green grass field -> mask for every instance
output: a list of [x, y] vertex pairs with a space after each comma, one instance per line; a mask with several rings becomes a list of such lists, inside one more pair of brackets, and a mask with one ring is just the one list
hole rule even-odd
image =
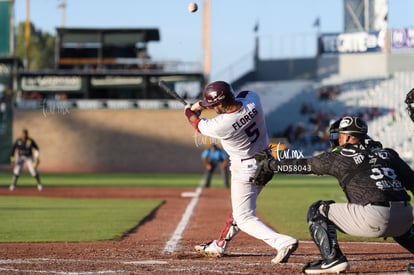
[[[202, 175], [198, 174], [139, 174], [117, 173], [106, 173], [94, 174], [42, 174], [41, 177], [42, 181], [46, 187], [49, 186], [114, 186], [131, 187], [135, 186], [142, 187], [197, 187]], [[24, 173], [19, 178], [18, 185], [23, 185], [27, 186], [31, 185], [35, 186], [35, 180], [26, 173]], [[0, 174], [0, 181], [1, 185], [9, 185], [11, 181], [11, 174]]]
[[[87, 241], [109, 239], [118, 239], [158, 206], [160, 201], [80, 199], [72, 199], [16, 197], [3, 197], [0, 201], [0, 217], [2, 221], [0, 225], [0, 242], [72, 241]], [[334, 200], [338, 202], [346, 202], [345, 197], [336, 180], [331, 177], [307, 176], [276, 175], [272, 181], [266, 186], [258, 200], [258, 212], [269, 223], [279, 231], [293, 236], [302, 240], [310, 240], [306, 222], [306, 214], [309, 206], [316, 200]], [[46, 188], [50, 186], [77, 186], [160, 187], [182, 187], [195, 188], [200, 184], [201, 174], [43, 174], [42, 179]], [[19, 185], [35, 187], [35, 180], [25, 173], [19, 180]], [[219, 175], [214, 175], [211, 188], [225, 188]], [[10, 175], [0, 174], [0, 181], [3, 188], [7, 187], [10, 180]], [[362, 239], [340, 234], [340, 240], [358, 240]]]
[[29, 197], [3, 197], [0, 201], [0, 242], [73, 242], [107, 240], [119, 239], [126, 233], [137, 226], [137, 222], [142, 220], [161, 204], [161, 201], [116, 200], [112, 199], [70, 199]]

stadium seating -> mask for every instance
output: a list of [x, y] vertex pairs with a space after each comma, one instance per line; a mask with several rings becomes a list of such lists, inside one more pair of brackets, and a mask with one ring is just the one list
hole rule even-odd
[[[305, 125], [305, 129], [309, 130], [310, 115], [301, 114], [301, 105], [305, 103], [310, 104], [315, 112], [319, 112], [335, 120], [344, 114], [359, 115], [368, 120], [370, 137], [381, 141], [384, 146], [396, 149], [405, 160], [411, 163], [414, 155], [413, 134], [414, 126], [407, 114], [404, 101], [406, 93], [414, 87], [414, 72], [398, 72], [391, 75], [372, 79], [348, 79], [338, 76], [316, 82], [306, 81], [260, 82], [248, 83], [241, 89], [251, 89], [256, 91], [261, 95], [270, 135], [282, 135], [288, 125]], [[335, 97], [322, 101], [318, 96], [318, 90], [329, 85], [337, 85], [339, 92]], [[307, 155], [316, 154], [320, 149], [320, 145], [306, 143], [305, 151]], [[304, 142], [299, 142], [291, 146], [304, 147]]]

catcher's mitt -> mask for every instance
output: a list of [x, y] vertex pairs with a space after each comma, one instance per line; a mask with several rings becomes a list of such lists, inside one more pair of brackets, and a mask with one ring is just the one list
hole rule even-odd
[[407, 105], [407, 110], [410, 117], [413, 122], [414, 122], [414, 88], [407, 93], [406, 97], [405, 102]]
[[274, 173], [269, 167], [269, 161], [274, 159], [269, 149], [256, 153], [255, 158], [258, 164], [255, 175], [253, 179], [253, 183], [259, 186], [264, 186], [273, 178], [274, 174]]

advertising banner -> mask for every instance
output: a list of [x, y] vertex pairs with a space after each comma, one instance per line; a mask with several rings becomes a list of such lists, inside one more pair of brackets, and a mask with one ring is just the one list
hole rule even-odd
[[329, 53], [358, 53], [375, 52], [379, 52], [383, 50], [385, 42], [385, 37], [384, 32], [358, 32], [354, 33], [344, 33], [322, 34], [320, 38], [319, 44], [320, 54]]
[[397, 51], [406, 50], [413, 51], [414, 49], [414, 27], [412, 28], [404, 28], [392, 29], [391, 32], [391, 50], [393, 51]]

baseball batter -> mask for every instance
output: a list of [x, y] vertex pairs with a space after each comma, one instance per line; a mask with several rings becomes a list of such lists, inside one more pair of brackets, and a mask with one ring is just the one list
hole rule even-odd
[[349, 202], [347, 203], [336, 203], [331, 200], [324, 201], [320, 200], [312, 204], [308, 211], [307, 220], [310, 233], [322, 256], [321, 260], [308, 263], [302, 270], [307, 274], [338, 273], [349, 269], [349, 264], [339, 247], [336, 233], [337, 229], [351, 235], [363, 237], [392, 237], [402, 246], [414, 254], [414, 244], [413, 209], [409, 202], [410, 198], [405, 189], [414, 192], [414, 172], [399, 156], [395, 151], [389, 148], [382, 148], [381, 143], [370, 140], [367, 134], [368, 128], [365, 122], [357, 117], [346, 116], [333, 124], [338, 129], [331, 129], [331, 140], [334, 132], [338, 133], [337, 141], [339, 145], [330, 152], [326, 152], [311, 158], [283, 160], [275, 160], [259, 154], [255, 157], [261, 161], [258, 169], [269, 169], [277, 173], [330, 175], [336, 177]]
[[[265, 224], [256, 215], [256, 201], [265, 184], [270, 180], [271, 176], [258, 181], [254, 180], [257, 163], [254, 157], [255, 153], [268, 149], [269, 143], [263, 110], [258, 95], [251, 91], [244, 91], [235, 97], [232, 87], [227, 83], [220, 80], [207, 85], [203, 92], [204, 100], [191, 105], [187, 105], [185, 109], [185, 115], [197, 131], [204, 135], [220, 139], [224, 150], [228, 153], [230, 160], [231, 182], [231, 195], [232, 213], [228, 218], [218, 239], [205, 244], [195, 246], [196, 250], [205, 255], [215, 257], [221, 257], [225, 252], [230, 240], [241, 230], [250, 235], [265, 242], [277, 251], [277, 255], [271, 262], [275, 264], [288, 261], [289, 256], [297, 249], [298, 241], [290, 236], [279, 234]], [[205, 108], [212, 108], [218, 115], [211, 119], [199, 118], [198, 112]]]
[[35, 178], [37, 183], [37, 187], [39, 191], [43, 191], [43, 186], [41, 182], [37, 167], [39, 163], [40, 153], [39, 148], [36, 142], [32, 138], [28, 136], [28, 130], [23, 128], [22, 132], [21, 137], [16, 140], [13, 146], [10, 159], [12, 164], [14, 166], [13, 173], [14, 173], [13, 177], [12, 182], [9, 188], [11, 191], [15, 190], [18, 178], [23, 167], [26, 162], [31, 175]]

